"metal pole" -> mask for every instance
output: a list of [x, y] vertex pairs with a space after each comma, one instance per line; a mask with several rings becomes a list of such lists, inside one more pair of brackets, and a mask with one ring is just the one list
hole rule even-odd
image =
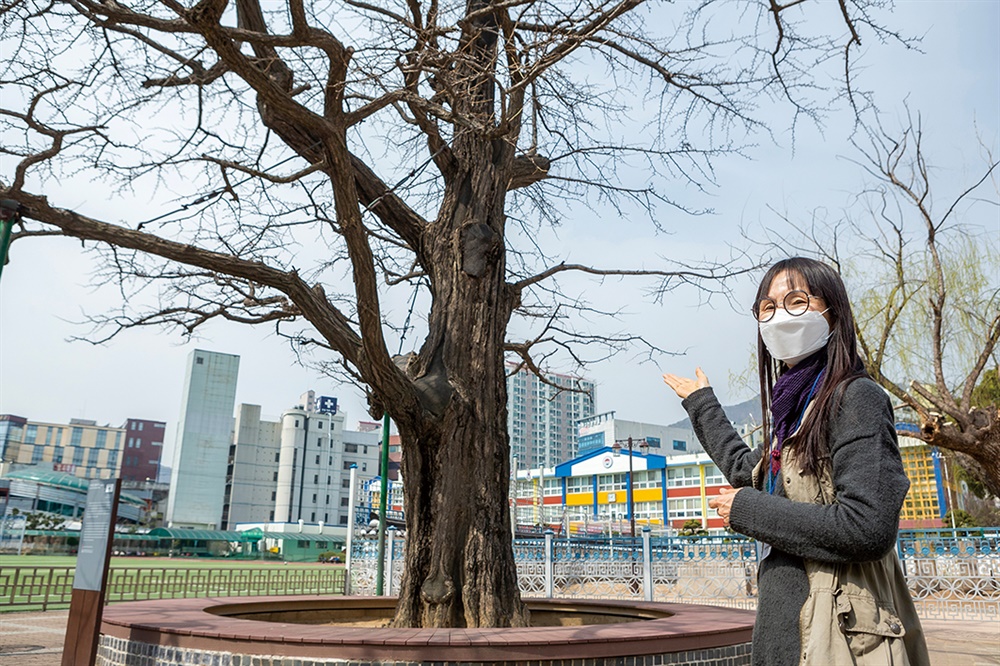
[[518, 478], [517, 480], [518, 466], [518, 456], [514, 455], [512, 459], [512, 481], [511, 510], [511, 533], [512, 539], [516, 539], [517, 517]]
[[634, 497], [633, 486], [633, 440], [631, 436], [628, 439], [629, 461], [628, 497], [628, 506], [630, 522], [630, 535], [634, 541], [635, 535]]
[[347, 537], [347, 544], [345, 556], [346, 565], [345, 570], [345, 576], [344, 595], [351, 595], [351, 583], [353, 539], [356, 528], [357, 518], [356, 514], [357, 510], [356, 506], [357, 492], [357, 464], [352, 464], [350, 468], [349, 483], [348, 526]]
[[385, 412], [383, 418], [381, 465], [380, 473], [381, 475], [379, 511], [377, 576], [376, 581], [376, 596], [383, 596], [384, 589], [385, 549], [388, 482], [388, 454], [389, 424], [390, 420], [388, 412]]
[[18, 212], [20, 209], [20, 204], [13, 200], [5, 199], [0, 202], [0, 277], [7, 260], [7, 256], [14, 224], [18, 216]]

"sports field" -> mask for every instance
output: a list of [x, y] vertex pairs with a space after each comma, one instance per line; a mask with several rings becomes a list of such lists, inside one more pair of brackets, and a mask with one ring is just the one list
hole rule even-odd
[[[344, 565], [310, 562], [285, 563], [280, 561], [184, 558], [112, 557], [106, 595], [107, 602], [152, 599], [218, 596], [246, 596], [300, 594], [341, 594], [344, 587]], [[75, 556], [28, 556], [0, 555], [0, 611], [46, 610], [67, 607], [70, 600], [76, 561]]]
[[[110, 568], [189, 569], [259, 569], [273, 567], [309, 568], [318, 567], [336, 567], [340, 565], [311, 562], [296, 562], [288, 563], [272, 560], [247, 560], [202, 558], [122, 557], [111, 557]], [[0, 568], [15, 567], [67, 567], [74, 568], [76, 564], [76, 556], [40, 555], [0, 555]]]

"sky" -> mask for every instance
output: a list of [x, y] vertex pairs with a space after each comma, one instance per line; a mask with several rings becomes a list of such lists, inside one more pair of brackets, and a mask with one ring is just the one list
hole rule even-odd
[[[153, 330], [130, 331], [101, 346], [70, 339], [86, 335], [85, 314], [99, 312], [115, 293], [87, 286], [94, 265], [77, 242], [65, 239], [34, 239], [16, 243], [0, 280], [0, 411], [40, 421], [64, 422], [77, 417], [118, 426], [130, 417], [167, 421], [167, 456], [179, 414], [186, 356], [195, 348], [238, 354], [241, 358], [236, 403], [261, 404], [264, 418], [275, 419], [307, 389], [338, 397], [352, 429], [358, 420], [369, 420], [361, 393], [300, 366], [286, 344], [266, 329], [213, 323], [192, 339]], [[747, 247], [742, 228], [752, 237], [762, 228], [780, 224], [771, 207], [803, 220], [817, 209], [841, 209], [863, 181], [847, 139], [850, 127], [844, 115], [829, 118], [821, 132], [803, 123], [793, 137], [781, 132], [750, 150], [751, 160], [723, 158], [716, 163], [718, 187], [703, 202], [717, 213], [693, 219], [668, 211], [660, 221], [670, 234], [656, 234], [646, 220], [575, 219], [543, 240], [551, 247], [606, 266], [662, 267], [661, 256], [693, 262], [729, 256], [732, 246]], [[863, 85], [876, 91], [878, 103], [889, 118], [903, 116], [906, 106], [923, 119], [928, 154], [944, 185], [957, 189], [984, 166], [976, 133], [996, 152], [1000, 122], [1000, 3], [993, 0], [933, 1], [897, 1], [893, 21], [904, 32], [923, 36], [919, 52], [877, 43], [866, 44], [860, 64]], [[668, 425], [684, 417], [679, 402], [660, 381], [661, 372], [692, 375], [696, 364], [704, 368], [724, 403], [736, 403], [754, 395], [749, 387], [729, 380], [748, 367], [756, 326], [747, 313], [759, 274], [732, 284], [731, 299], [716, 297], [707, 303], [695, 290], [678, 290], [658, 304], [642, 297], [641, 286], [613, 279], [587, 294], [599, 305], [624, 309], [619, 328], [644, 334], [658, 346], [680, 354], [644, 363], [633, 353], [591, 367], [587, 376], [597, 383], [597, 411], [615, 411], [620, 418]], [[987, 218], [975, 222], [1000, 234], [1000, 220]], [[58, 192], [47, 192], [54, 205], [62, 205]]]

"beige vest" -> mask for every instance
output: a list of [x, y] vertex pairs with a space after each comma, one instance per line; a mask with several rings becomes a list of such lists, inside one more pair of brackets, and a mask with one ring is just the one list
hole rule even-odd
[[[846, 564], [832, 564], [804, 559], [810, 591], [800, 613], [801, 649], [800, 666], [931, 666], [921, 626], [896, 551], [892, 550], [878, 561]], [[795, 452], [787, 441], [782, 451], [781, 475], [786, 496], [793, 501], [832, 505], [836, 500], [829, 459], [818, 476], [802, 473]], [[755, 473], [756, 478], [762, 470], [759, 466]]]

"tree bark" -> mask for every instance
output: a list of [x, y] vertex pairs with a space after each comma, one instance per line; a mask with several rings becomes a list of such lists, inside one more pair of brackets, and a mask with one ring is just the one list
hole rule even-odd
[[973, 460], [980, 467], [968, 466], [967, 471], [972, 474], [995, 496], [1000, 497], [1000, 409], [989, 407], [985, 408], [973, 408], [969, 413], [969, 424], [961, 429], [953, 423], [942, 423], [932, 420], [923, 420], [920, 437], [930, 445], [956, 452]]
[[406, 370], [421, 391], [423, 408], [430, 417], [418, 424], [397, 419], [401, 437], [407, 535], [405, 569], [394, 626], [502, 627], [527, 625], [528, 614], [520, 598], [512, 547], [508, 505], [509, 463], [506, 381], [503, 352], [506, 330], [515, 299], [507, 283], [503, 238], [505, 221], [504, 204], [514, 152], [510, 144], [470, 133], [453, 142], [458, 169], [449, 175], [439, 218], [427, 229], [423, 243], [430, 257], [430, 279], [433, 296], [427, 341]]

